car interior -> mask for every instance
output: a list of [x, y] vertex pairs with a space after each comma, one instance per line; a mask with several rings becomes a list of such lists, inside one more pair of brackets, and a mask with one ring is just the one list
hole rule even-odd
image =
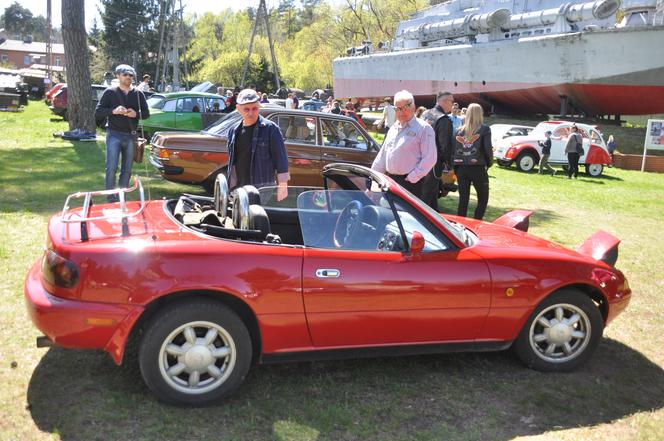
[[384, 192], [361, 191], [352, 180], [344, 176], [327, 176], [330, 189], [301, 187], [289, 188], [289, 195], [284, 201], [276, 202], [277, 187], [268, 187], [257, 189], [249, 184], [229, 192], [225, 176], [219, 175], [215, 183], [214, 197], [185, 194], [178, 199], [167, 202], [167, 207], [176, 221], [193, 230], [213, 237], [269, 244], [277, 244], [336, 249], [376, 251], [407, 251], [414, 231], [421, 232], [425, 241], [424, 251], [436, 251], [450, 249], [451, 243], [436, 228], [424, 222], [410, 205], [386, 197]]

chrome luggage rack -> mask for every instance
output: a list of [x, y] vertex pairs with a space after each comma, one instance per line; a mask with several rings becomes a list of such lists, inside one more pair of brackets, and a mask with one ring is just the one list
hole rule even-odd
[[[134, 185], [130, 188], [119, 188], [115, 189], [86, 192], [79, 192], [71, 194], [67, 197], [62, 212], [61, 221], [63, 225], [62, 228], [62, 239], [64, 242], [67, 224], [72, 223], [81, 223], [81, 241], [89, 241], [87, 221], [103, 220], [120, 217], [122, 224], [122, 236], [129, 236], [129, 231], [127, 219], [138, 215], [145, 209], [145, 199], [143, 186], [138, 176], [134, 176]], [[108, 196], [110, 195], [117, 195], [119, 199], [121, 214], [114, 214], [105, 216], [89, 217], [89, 213], [92, 206], [92, 196]], [[135, 212], [126, 213], [126, 205], [125, 194], [132, 192], [138, 188], [140, 197], [140, 206]], [[82, 215], [75, 213], [69, 214], [70, 200], [84, 198]], [[81, 216], [77, 218], [67, 217], [68, 216]]]

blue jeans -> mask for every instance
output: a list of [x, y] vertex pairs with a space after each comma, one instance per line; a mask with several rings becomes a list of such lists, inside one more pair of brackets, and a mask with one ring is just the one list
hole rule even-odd
[[[108, 130], [106, 137], [106, 153], [105, 186], [106, 189], [125, 188], [129, 186], [133, 162], [134, 146], [134, 135], [128, 133]], [[118, 185], [116, 186], [115, 176], [118, 168], [118, 164], [120, 164], [120, 172]], [[117, 201], [118, 197], [108, 197], [109, 201]], [[120, 163], [120, 156], [123, 157]]]

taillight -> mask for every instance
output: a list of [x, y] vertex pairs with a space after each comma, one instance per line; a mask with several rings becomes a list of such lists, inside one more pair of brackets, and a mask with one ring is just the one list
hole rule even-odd
[[516, 149], [514, 147], [510, 147], [505, 154], [505, 157], [508, 159], [513, 159], [516, 153]]
[[158, 151], [158, 157], [161, 159], [169, 159], [170, 157], [170, 153], [167, 149], [161, 148], [159, 148]]
[[79, 271], [75, 263], [63, 258], [53, 251], [47, 248], [42, 260], [42, 275], [46, 281], [53, 285], [64, 288], [72, 288], [79, 282]]

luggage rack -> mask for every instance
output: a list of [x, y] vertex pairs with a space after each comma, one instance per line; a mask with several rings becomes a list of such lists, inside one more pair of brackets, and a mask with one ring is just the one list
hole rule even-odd
[[[62, 211], [61, 222], [63, 223], [62, 230], [62, 240], [65, 241], [65, 236], [67, 224], [74, 223], [81, 223], [81, 240], [85, 242], [89, 240], [87, 221], [103, 220], [117, 217], [121, 217], [122, 227], [122, 236], [129, 236], [129, 231], [127, 219], [138, 215], [145, 209], [145, 203], [144, 190], [141, 182], [138, 176], [134, 176], [134, 185], [130, 188], [120, 188], [108, 190], [103, 190], [87, 192], [79, 192], [71, 194], [67, 197]], [[119, 199], [121, 214], [117, 215], [116, 214], [104, 216], [89, 217], [89, 213], [92, 206], [92, 196], [108, 196], [110, 195], [117, 195]], [[125, 194], [132, 192], [137, 189], [139, 190], [140, 200], [140, 206], [135, 212], [126, 213], [126, 203]], [[68, 217], [70, 205], [70, 200], [84, 198], [82, 216], [75, 218]], [[79, 216], [77, 213], [72, 215]]]

